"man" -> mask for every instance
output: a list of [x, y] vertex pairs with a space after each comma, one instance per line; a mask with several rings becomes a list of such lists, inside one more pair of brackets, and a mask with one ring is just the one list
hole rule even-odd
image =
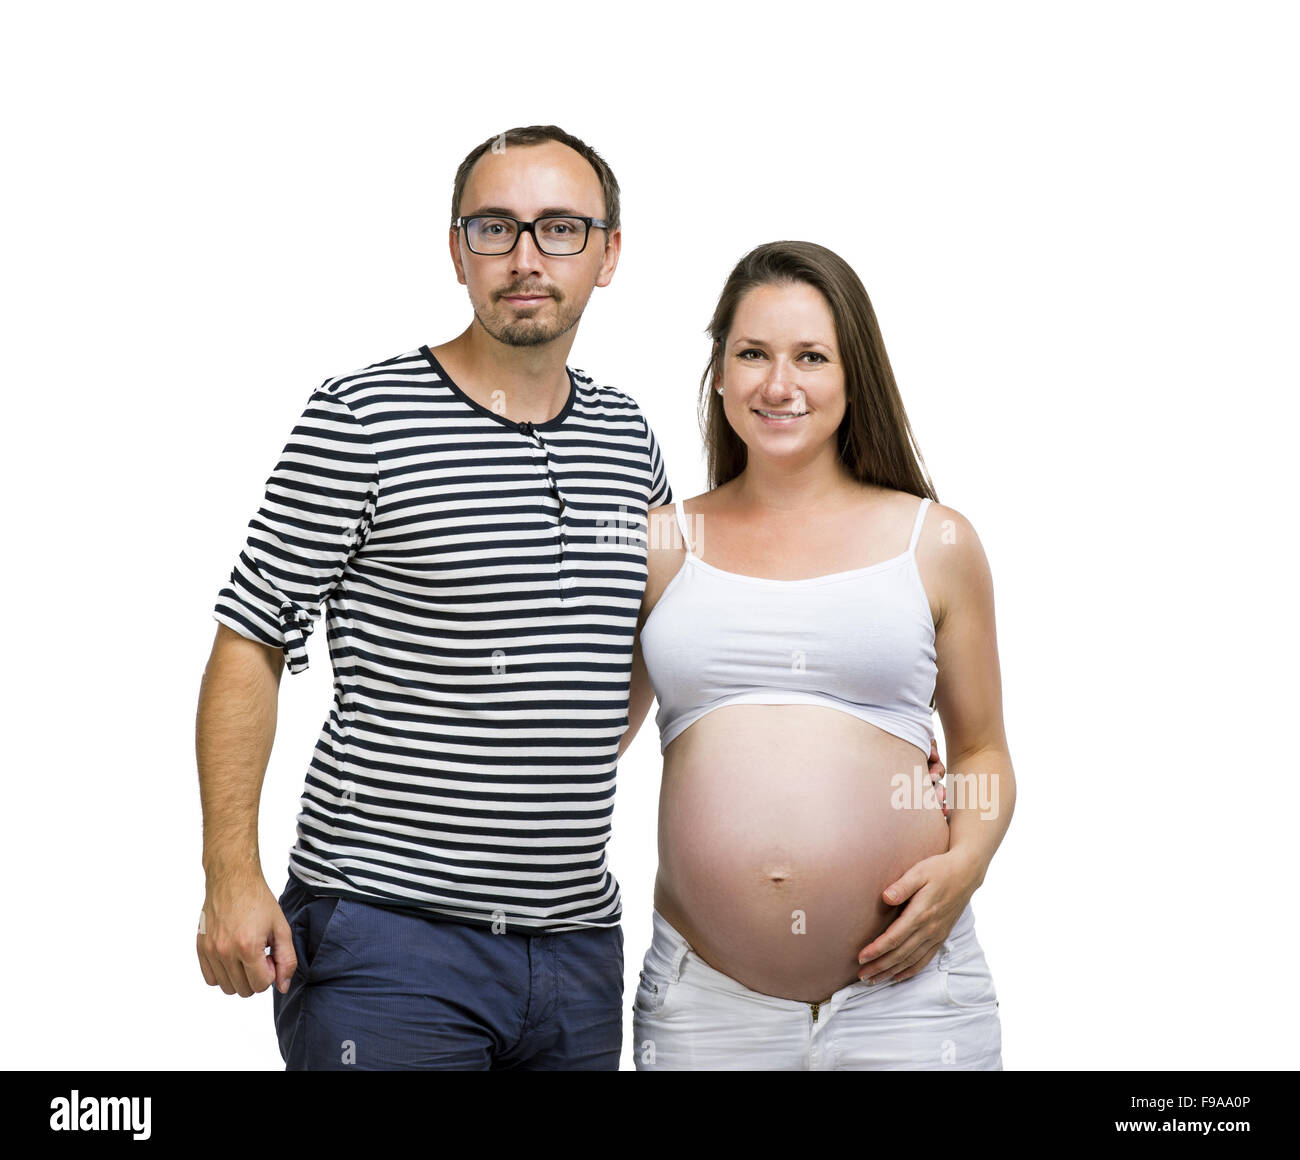
[[[203, 809], [206, 891], [197, 949], [205, 981], [246, 997], [272, 986], [276, 1032], [288, 1068], [616, 1069], [621, 1048], [623, 954], [618, 887], [605, 862], [618, 758], [651, 699], [642, 681], [629, 699], [645, 567], [645, 511], [673, 499], [656, 440], [633, 398], [565, 366], [589, 294], [612, 279], [621, 247], [617, 180], [596, 152], [553, 125], [512, 130], [472, 151], [456, 172], [449, 239], [452, 261], [474, 311], [463, 333], [328, 380], [313, 393], [285, 448], [214, 615], [220, 624], [200, 693], [196, 744]], [[287, 884], [277, 902], [262, 874], [257, 842], [258, 797], [273, 741], [280, 672], [307, 668], [305, 643], [324, 601], [335, 693], [307, 774]]]

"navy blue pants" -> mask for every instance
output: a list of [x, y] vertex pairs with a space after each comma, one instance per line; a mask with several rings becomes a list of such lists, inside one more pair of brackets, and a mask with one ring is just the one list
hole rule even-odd
[[291, 927], [298, 963], [287, 993], [273, 992], [273, 1013], [280, 1049], [288, 1070], [407, 1069], [484, 1070], [617, 1070], [621, 1051], [623, 1006], [623, 937], [619, 926], [553, 934], [494, 933], [490, 928], [433, 920], [352, 900], [314, 893], [291, 873], [279, 902]]

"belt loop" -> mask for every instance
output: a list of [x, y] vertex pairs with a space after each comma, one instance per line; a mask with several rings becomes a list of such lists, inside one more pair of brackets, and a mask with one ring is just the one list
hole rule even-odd
[[661, 938], [668, 944], [672, 952], [668, 959], [668, 974], [671, 982], [677, 982], [680, 975], [681, 965], [685, 957], [692, 949], [682, 934], [673, 927], [656, 909], [653, 911], [656, 928], [654, 940], [657, 944]]
[[679, 981], [682, 962], [691, 949], [688, 944], [683, 941], [681, 945], [675, 950], [671, 965], [671, 978], [673, 982]]

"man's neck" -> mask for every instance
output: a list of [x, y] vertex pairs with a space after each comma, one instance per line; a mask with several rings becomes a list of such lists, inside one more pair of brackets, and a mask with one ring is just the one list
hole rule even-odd
[[565, 405], [571, 390], [565, 363], [575, 335], [572, 331], [549, 343], [527, 347], [513, 346], [500, 342], [472, 323], [461, 335], [431, 350], [458, 387], [483, 407], [495, 411], [511, 421], [541, 423], [556, 417]]

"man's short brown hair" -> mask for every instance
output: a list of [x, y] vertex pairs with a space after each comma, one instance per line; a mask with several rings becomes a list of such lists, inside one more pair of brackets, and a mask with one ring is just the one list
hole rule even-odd
[[459, 166], [454, 179], [452, 203], [452, 226], [460, 215], [460, 204], [469, 175], [475, 163], [495, 144], [500, 143], [506, 147], [513, 145], [534, 145], [550, 140], [559, 142], [573, 149], [591, 164], [601, 183], [605, 205], [604, 219], [607, 224], [607, 234], [611, 234], [620, 227], [619, 186], [611, 168], [597, 152], [582, 141], [554, 125], [536, 125], [514, 128], [489, 138], [469, 153]]

